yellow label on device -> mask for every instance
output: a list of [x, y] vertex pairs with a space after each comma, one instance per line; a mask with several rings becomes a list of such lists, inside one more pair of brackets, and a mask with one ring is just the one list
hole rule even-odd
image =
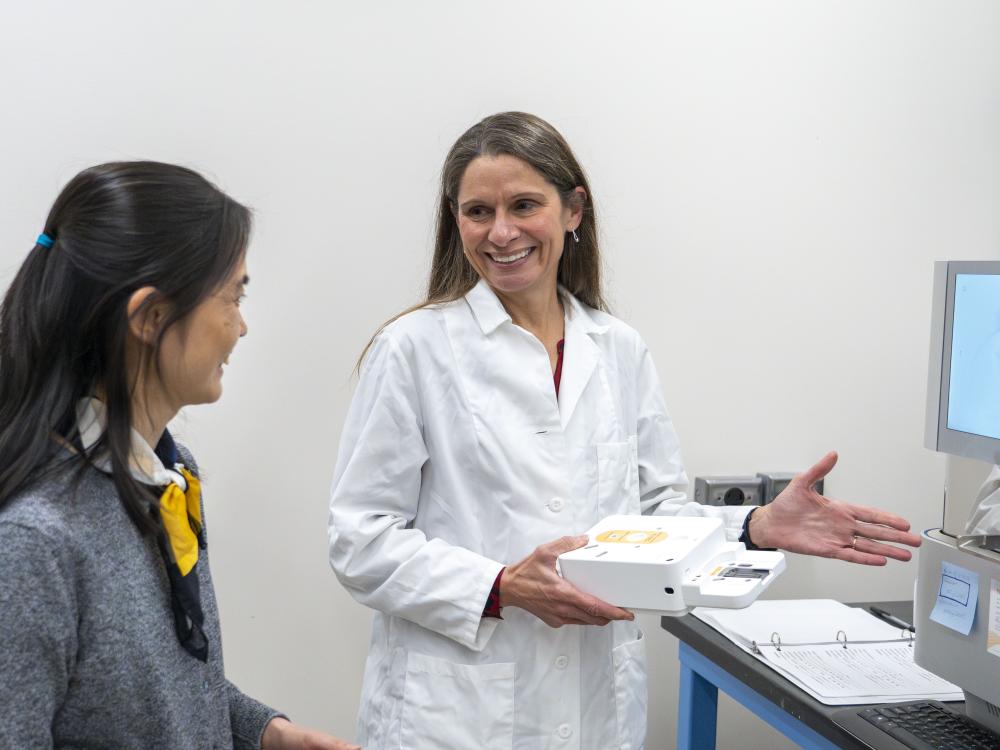
[[667, 534], [663, 531], [653, 530], [612, 530], [603, 532], [596, 537], [596, 541], [602, 542], [636, 544], [651, 544], [659, 542], [667, 538]]

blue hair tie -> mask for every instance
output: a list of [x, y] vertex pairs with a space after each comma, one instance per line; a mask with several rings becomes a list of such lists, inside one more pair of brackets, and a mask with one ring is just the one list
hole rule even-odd
[[48, 249], [52, 248], [54, 244], [54, 239], [42, 232], [37, 238], [36, 243]]

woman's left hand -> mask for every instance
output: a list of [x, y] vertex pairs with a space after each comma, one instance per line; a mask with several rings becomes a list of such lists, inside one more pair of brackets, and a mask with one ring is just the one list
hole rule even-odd
[[264, 731], [261, 744], [262, 750], [361, 750], [360, 746], [344, 741], [322, 732], [305, 728], [294, 724], [283, 718], [277, 716], [267, 724]]
[[912, 557], [910, 551], [894, 545], [920, 546], [920, 537], [909, 532], [910, 524], [902, 517], [871, 507], [830, 500], [816, 492], [814, 484], [831, 471], [838, 460], [836, 452], [830, 452], [811, 468], [793, 479], [789, 485], [773, 502], [754, 511], [748, 527], [750, 540], [758, 547], [783, 549], [792, 552], [833, 558], [866, 565], [884, 566], [889, 558], [906, 561]]

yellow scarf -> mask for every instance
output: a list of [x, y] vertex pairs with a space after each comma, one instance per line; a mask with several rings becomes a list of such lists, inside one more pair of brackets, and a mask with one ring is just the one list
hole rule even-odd
[[182, 576], [186, 576], [198, 562], [199, 548], [198, 536], [202, 527], [201, 506], [200, 502], [201, 494], [200, 481], [184, 467], [178, 469], [188, 484], [186, 492], [174, 483], [168, 485], [160, 498], [159, 509], [164, 529], [169, 541], [174, 560]]

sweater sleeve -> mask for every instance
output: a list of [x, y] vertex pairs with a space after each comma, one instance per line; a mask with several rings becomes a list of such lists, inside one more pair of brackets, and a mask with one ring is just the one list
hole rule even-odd
[[269, 722], [276, 717], [289, 718], [283, 714], [248, 696], [240, 691], [237, 687], [227, 680], [225, 687], [228, 699], [234, 746], [234, 750], [258, 750], [261, 746], [261, 738], [264, 730]]
[[49, 748], [53, 747], [52, 722], [66, 696], [77, 647], [77, 605], [71, 565], [58, 545], [39, 529], [3, 521], [0, 525], [0, 634], [0, 708], [0, 747]]
[[[261, 738], [264, 730], [269, 722], [276, 717], [288, 718], [286, 715], [246, 695], [227, 679], [225, 683], [225, 691], [229, 708], [234, 750], [258, 750], [261, 746]], [[198, 474], [198, 465], [193, 455], [184, 445], [178, 444], [177, 447], [179, 460], [196, 475]], [[206, 569], [209, 565], [207, 552], [203, 557]], [[205, 518], [204, 507], [204, 498], [202, 498], [202, 518]]]

